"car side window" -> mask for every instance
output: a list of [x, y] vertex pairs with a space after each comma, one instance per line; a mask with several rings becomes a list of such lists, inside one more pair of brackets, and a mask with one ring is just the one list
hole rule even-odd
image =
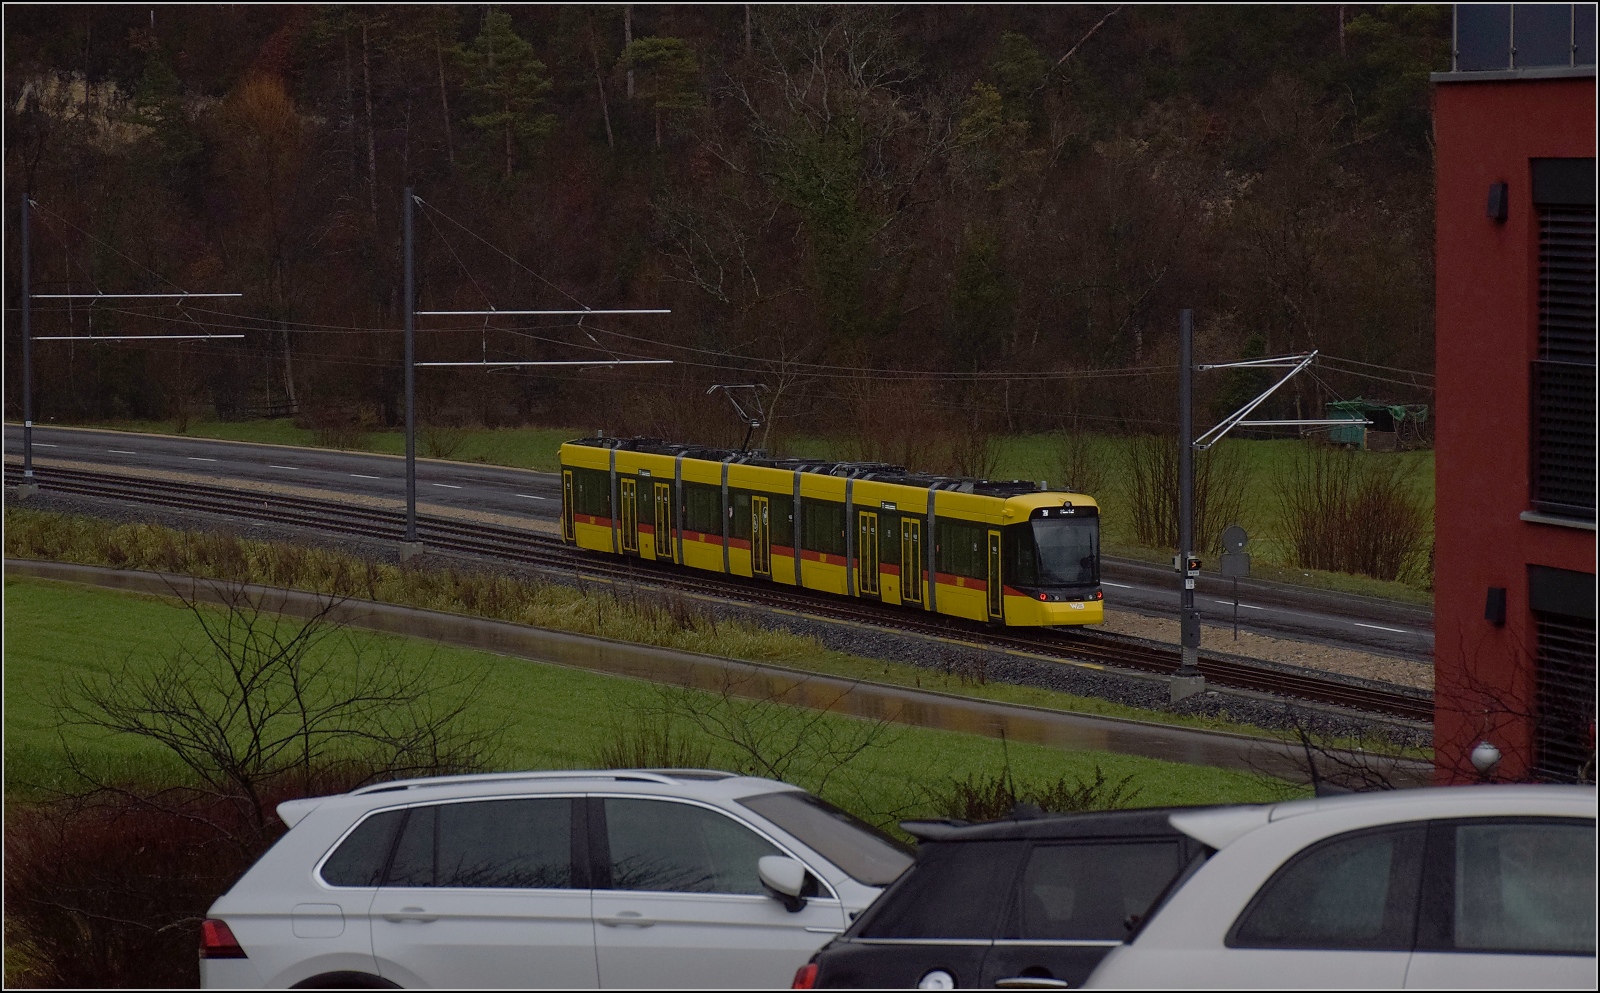
[[325, 861], [321, 870], [322, 879], [331, 886], [374, 887], [381, 883], [396, 831], [405, 819], [406, 810], [394, 810], [377, 813], [363, 820]]
[[980, 842], [924, 843], [915, 864], [872, 904], [849, 934], [863, 939], [986, 940], [995, 938], [998, 920], [1004, 914], [1024, 852], [1024, 843], [1013, 841], [984, 841]]
[[1174, 839], [1169, 841], [1091, 842], [1034, 846], [1023, 872], [1014, 932], [1021, 939], [1123, 940], [1129, 935], [1130, 923], [1141, 917], [1180, 869], [1179, 843]]
[[393, 887], [566, 888], [572, 885], [572, 801], [568, 798], [538, 798], [447, 803], [412, 808], [397, 843], [385, 885]]
[[757, 871], [760, 857], [783, 854], [775, 846], [728, 815], [692, 804], [650, 799], [606, 798], [603, 803], [610, 856], [610, 889], [758, 895], [765, 893]]
[[1595, 955], [1596, 949], [1596, 830], [1594, 821], [1527, 819], [1446, 823], [1435, 839], [1443, 857], [1435, 862], [1429, 902], [1448, 915], [1435, 927], [1424, 928], [1424, 946], [1440, 950]]
[[1418, 825], [1356, 832], [1326, 840], [1296, 855], [1264, 884], [1235, 924], [1227, 939], [1228, 947], [1320, 949], [1411, 950], [1414, 934], [1426, 826]]

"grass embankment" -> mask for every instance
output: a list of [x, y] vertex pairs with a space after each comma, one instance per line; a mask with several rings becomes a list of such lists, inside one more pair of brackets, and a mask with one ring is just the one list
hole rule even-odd
[[[1225, 440], [1220, 445], [1242, 461], [1247, 481], [1240, 524], [1250, 532], [1255, 578], [1424, 605], [1432, 604], [1431, 592], [1419, 585], [1294, 567], [1281, 523], [1277, 486], [1306, 444], [1297, 440]], [[577, 429], [521, 428], [450, 430], [444, 434], [451, 459], [547, 471], [557, 468], [560, 443], [589, 432]], [[1127, 457], [1128, 438], [1097, 435], [1094, 441], [1107, 466], [1107, 484], [1092, 494], [1102, 506], [1103, 546], [1106, 553], [1165, 564], [1171, 553], [1138, 545], [1133, 533], [1131, 500], [1119, 483]], [[997, 439], [997, 477], [1049, 481], [1054, 485], [1064, 485], [1054, 435], [1025, 435]], [[243, 422], [190, 421], [184, 434], [197, 437], [319, 447], [319, 432], [295, 426], [289, 418]], [[1401, 465], [1410, 484], [1432, 515], [1434, 487], [1434, 459], [1431, 451], [1387, 453], [1361, 452], [1356, 457]], [[839, 458], [848, 447], [841, 440], [813, 437], [785, 438], [781, 454]], [[364, 451], [403, 455], [404, 435], [396, 431], [376, 431], [359, 436]], [[179, 434], [173, 421], [123, 421], [94, 426], [166, 434]], [[428, 432], [423, 432], [418, 453], [428, 455]]]
[[[178, 647], [200, 645], [199, 623], [185, 608], [163, 599], [70, 584], [27, 579], [6, 579], [6, 694], [4, 706], [7, 799], [27, 801], [29, 783], [48, 783], [64, 775], [63, 741], [101, 768], [145, 780], [180, 780], [183, 774], [164, 753], [147, 743], [79, 728], [58, 728], [51, 701], [79, 679], [152, 664]], [[1131, 775], [1138, 805], [1243, 802], [1277, 799], [1302, 792], [1286, 783], [1244, 773], [1099, 752], [1058, 750], [957, 733], [893, 726], [877, 745], [837, 773], [826, 791], [834, 801], [884, 822], [921, 813], [927, 785], [998, 771], [1007, 760], [1018, 782], [1093, 777], [1096, 766], [1114, 781]], [[593, 767], [600, 752], [631, 719], [657, 702], [657, 691], [648, 683], [383, 635], [355, 635], [370, 653], [384, 649], [426, 665], [445, 679], [463, 686], [483, 681], [467, 720], [505, 727], [498, 764], [505, 769]], [[349, 642], [330, 638], [317, 651], [349, 652]], [[730, 766], [739, 760], [725, 748], [713, 751], [714, 762]], [[824, 720], [849, 723], [856, 719], [831, 715]]]
[[866, 658], [828, 649], [813, 639], [742, 623], [717, 622], [681, 596], [653, 591], [640, 595], [520, 581], [481, 573], [399, 567], [326, 550], [146, 525], [118, 525], [97, 518], [6, 508], [5, 552], [7, 556], [156, 571], [265, 584], [509, 621], [545, 628], [794, 668], [817, 673], [941, 691], [1056, 710], [1274, 737], [1273, 732], [1223, 719], [1152, 711], [1045, 689], [976, 681], [970, 674], [952, 673]]

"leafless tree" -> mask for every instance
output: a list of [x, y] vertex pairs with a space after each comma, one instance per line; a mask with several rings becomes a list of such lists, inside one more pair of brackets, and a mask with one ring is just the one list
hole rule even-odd
[[[187, 810], [196, 794], [240, 807], [257, 830], [265, 830], [273, 815], [269, 800], [289, 780], [308, 792], [333, 771], [345, 778], [359, 768], [358, 781], [479, 769], [491, 763], [496, 728], [471, 724], [467, 715], [483, 684], [440, 677], [425, 660], [406, 657], [380, 638], [357, 635], [329, 620], [341, 601], [325, 597], [310, 618], [291, 618], [270, 610], [264, 593], [239, 584], [208, 583], [220, 608], [173, 587], [201, 633], [198, 644], [177, 643], [152, 665], [128, 660], [110, 673], [74, 679], [57, 694], [55, 704], [64, 751], [79, 783], [70, 788], [81, 797], [99, 795], [138, 800], [156, 809]], [[172, 788], [144, 792], [98, 772], [67, 735], [87, 731], [130, 736], [155, 746], [185, 769], [188, 781]]]

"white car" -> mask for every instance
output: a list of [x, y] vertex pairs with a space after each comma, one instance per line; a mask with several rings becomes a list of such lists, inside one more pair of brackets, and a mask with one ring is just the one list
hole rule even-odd
[[1471, 786], [1350, 795], [1265, 806], [1221, 808], [1172, 815], [1171, 824], [1215, 852], [1194, 862], [1136, 934], [1102, 960], [1085, 985], [1100, 988], [1596, 988], [1596, 789], [1576, 786]]
[[707, 770], [515, 773], [426, 779], [380, 784], [341, 795], [285, 802], [277, 810], [290, 829], [212, 908], [202, 930], [201, 976], [205, 988], [317, 987], [594, 988], [785, 988], [799, 967], [910, 864], [911, 856], [894, 841], [802, 790], [780, 782]]

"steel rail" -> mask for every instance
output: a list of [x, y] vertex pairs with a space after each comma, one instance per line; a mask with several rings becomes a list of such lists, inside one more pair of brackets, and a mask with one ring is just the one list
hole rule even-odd
[[[1115, 635], [1074, 629], [1012, 629], [848, 599], [748, 579], [711, 574], [672, 565], [581, 552], [548, 535], [502, 526], [419, 514], [419, 536], [432, 549], [524, 564], [542, 571], [626, 585], [662, 586], [697, 594], [941, 638], [970, 641], [985, 647], [1136, 671], [1169, 674], [1179, 666], [1177, 651]], [[368, 538], [401, 541], [405, 538], [404, 512], [299, 496], [264, 493], [212, 485], [36, 465], [35, 474], [51, 491], [204, 512]], [[1207, 680], [1220, 686], [1281, 696], [1424, 723], [1432, 722], [1433, 699], [1430, 691], [1234, 656], [1202, 652], [1197, 663]]]

